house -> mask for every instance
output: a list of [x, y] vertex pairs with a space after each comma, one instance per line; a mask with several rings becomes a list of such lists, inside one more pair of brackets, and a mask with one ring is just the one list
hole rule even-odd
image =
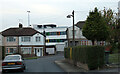
[[41, 33], [30, 27], [23, 27], [23, 25], [19, 23], [19, 27], [15, 28], [10, 28], [3, 31], [2, 30], [3, 40], [3, 45], [5, 48], [5, 55], [11, 54], [15, 54], [18, 53], [24, 56], [24, 57], [37, 56], [42, 56], [44, 55], [45, 45], [45, 35], [44, 35]]
[[[76, 25], [75, 23], [74, 29], [74, 33], [75, 37], [74, 35], [75, 39], [75, 43], [76, 47], [78, 45], [92, 45], [92, 42], [84, 37], [82, 34], [82, 28], [85, 23], [85, 21], [82, 21], [78, 22]], [[73, 26], [69, 27], [68, 26], [67, 33], [67, 40], [65, 45], [67, 46], [65, 47], [72, 46], [73, 46]]]
[[[89, 40], [85, 37], [83, 36], [82, 31], [83, 26], [85, 23], [85, 21], [80, 21], [76, 24], [75, 25], [74, 29], [75, 27], [74, 31], [75, 37], [75, 43], [76, 47], [78, 45], [92, 45], [92, 44], [91, 40]], [[67, 40], [65, 44], [65, 47], [72, 46], [73, 46], [73, 26], [72, 26], [68, 28], [67, 31]], [[95, 45], [106, 45], [106, 42], [104, 41], [95, 41]]]
[[0, 32], [0, 60], [2, 60], [2, 36]]
[[61, 26], [57, 27], [57, 25], [53, 24], [45, 24], [41, 25], [35, 24], [37, 25], [33, 25], [33, 28], [38, 31], [43, 33], [43, 31], [46, 35], [46, 53], [51, 54], [56, 54], [54, 53], [64, 51], [65, 43], [66, 39], [67, 41], [67, 37], [66, 33], [67, 27], [65, 26]]

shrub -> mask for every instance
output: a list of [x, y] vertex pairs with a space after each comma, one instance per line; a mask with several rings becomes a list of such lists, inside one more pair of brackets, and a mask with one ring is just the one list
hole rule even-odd
[[70, 48], [65, 48], [64, 51], [64, 57], [68, 59], [70, 59]]
[[[72, 60], [75, 62], [80, 62], [84, 64], [87, 64], [90, 70], [95, 69], [99, 67], [102, 67], [104, 64], [104, 47], [102, 46], [75, 46], [77, 47], [73, 47], [72, 52]], [[65, 58], [69, 58], [70, 57], [70, 53], [69, 55], [70, 52], [70, 49], [69, 48], [65, 48]]]
[[87, 47], [87, 62], [89, 69], [95, 69], [99, 67], [102, 67], [104, 64], [104, 47], [100, 46], [91, 46]]

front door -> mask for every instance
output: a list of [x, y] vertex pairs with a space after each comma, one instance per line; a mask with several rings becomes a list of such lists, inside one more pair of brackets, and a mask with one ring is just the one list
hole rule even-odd
[[34, 50], [37, 57], [38, 55], [38, 57], [42, 56], [42, 48], [35, 48]]
[[40, 52], [41, 52], [39, 48], [37, 50], [37, 55], [38, 57], [41, 56]]

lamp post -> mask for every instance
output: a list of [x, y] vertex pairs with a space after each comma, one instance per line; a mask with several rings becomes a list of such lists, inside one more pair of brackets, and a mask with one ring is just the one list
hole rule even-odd
[[71, 16], [70, 14], [69, 16], [68, 14], [67, 18], [71, 18], [72, 15], [73, 18], [73, 32], [72, 30], [73, 34], [73, 46], [75, 46], [75, 35], [74, 31], [75, 33], [74, 26], [74, 9]]
[[28, 26], [32, 26], [30, 24], [30, 14], [29, 16], [30, 11], [27, 11], [28, 15]]
[[45, 30], [43, 31], [44, 37], [44, 54], [43, 54], [45, 57], [46, 53], [46, 35]]

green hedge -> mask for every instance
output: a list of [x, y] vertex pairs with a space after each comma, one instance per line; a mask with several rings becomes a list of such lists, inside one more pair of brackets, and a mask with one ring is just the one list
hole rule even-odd
[[[72, 50], [72, 60], [75, 62], [80, 62], [84, 64], [87, 64], [90, 70], [93, 69], [97, 69], [95, 68], [102, 67], [104, 64], [104, 47], [102, 46], [76, 46], [78, 47], [73, 47]], [[70, 58], [70, 53], [69, 55], [70, 51], [70, 48], [65, 48], [65, 52], [64, 55], [65, 53], [65, 58], [71, 59]]]
[[64, 51], [64, 57], [68, 59], [70, 58], [70, 48], [65, 48]]

